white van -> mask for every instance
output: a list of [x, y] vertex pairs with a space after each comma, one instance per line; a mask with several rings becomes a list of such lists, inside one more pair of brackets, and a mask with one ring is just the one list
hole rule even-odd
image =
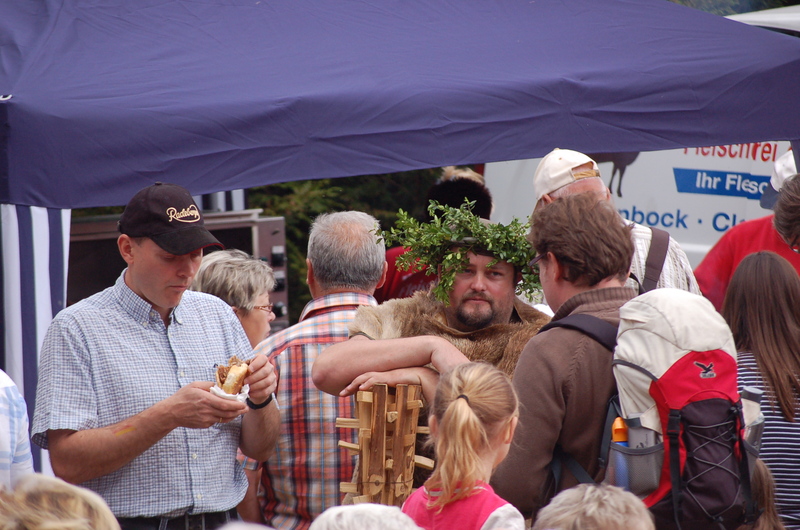
[[[788, 142], [768, 142], [638, 153], [586, 154], [597, 161], [602, 175], [611, 190], [615, 204], [622, 216], [641, 224], [666, 229], [681, 245], [694, 268], [711, 247], [728, 228], [745, 220], [762, 217], [771, 213], [758, 205], [761, 194], [769, 181], [775, 159], [790, 149]], [[513, 217], [528, 219], [535, 204], [531, 180], [540, 159], [485, 164], [486, 184], [491, 191], [496, 205], [492, 220], [507, 223]]]
[[[694, 268], [725, 231], [742, 221], [770, 215], [771, 211], [760, 208], [759, 201], [764, 188], [768, 187], [774, 161], [790, 149], [790, 142], [786, 141], [766, 142], [649, 152], [586, 154], [597, 161], [602, 175], [611, 190], [615, 204], [622, 216], [641, 224], [666, 229], [681, 245]], [[493, 220], [506, 223], [513, 217], [528, 219], [534, 206], [532, 178], [540, 159], [485, 164], [486, 182], [496, 203]], [[800, 6], [787, 7], [729, 16], [736, 20], [800, 35]], [[568, 145], [553, 145], [560, 148], [573, 148]]]

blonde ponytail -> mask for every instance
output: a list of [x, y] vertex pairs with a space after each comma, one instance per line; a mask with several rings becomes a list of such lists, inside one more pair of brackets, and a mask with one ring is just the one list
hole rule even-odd
[[483, 477], [482, 456], [491, 449], [491, 445], [512, 418], [518, 416], [518, 400], [508, 376], [488, 363], [467, 363], [458, 366], [450, 372], [443, 374], [437, 387], [431, 413], [436, 419], [438, 426], [435, 442], [436, 468], [426, 484], [428, 490], [440, 490], [440, 495], [431, 503], [432, 507], [443, 508], [446, 504], [470, 495]]

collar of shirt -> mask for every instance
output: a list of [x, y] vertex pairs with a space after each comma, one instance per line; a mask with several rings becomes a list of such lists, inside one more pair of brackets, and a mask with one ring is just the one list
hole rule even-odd
[[[154, 310], [151, 304], [132, 291], [126, 283], [124, 279], [127, 268], [122, 271], [115, 284], [114, 289], [114, 293], [119, 304], [137, 322], [147, 325], [148, 322], [154, 319], [161, 319], [160, 315]], [[174, 308], [170, 314], [170, 322], [182, 323], [180, 304]]]
[[365, 294], [353, 292], [342, 292], [328, 295], [313, 299], [305, 307], [300, 317], [299, 321], [301, 322], [317, 314], [333, 308], [339, 309], [343, 306], [357, 306], [366, 305], [377, 306], [378, 304], [373, 296]]

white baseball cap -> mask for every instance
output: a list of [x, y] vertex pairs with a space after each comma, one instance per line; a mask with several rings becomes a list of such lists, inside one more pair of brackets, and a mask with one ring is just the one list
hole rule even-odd
[[760, 204], [763, 208], [772, 209], [778, 197], [778, 194], [784, 182], [790, 177], [797, 174], [797, 169], [793, 151], [790, 150], [775, 161], [770, 181], [770, 186], [765, 188], [760, 200]]
[[[584, 154], [576, 151], [556, 148], [540, 161], [533, 178], [533, 186], [537, 204], [544, 194], [545, 195], [583, 178], [600, 177], [600, 173], [596, 162]], [[575, 172], [575, 168], [591, 163], [591, 169], [585, 169]]]

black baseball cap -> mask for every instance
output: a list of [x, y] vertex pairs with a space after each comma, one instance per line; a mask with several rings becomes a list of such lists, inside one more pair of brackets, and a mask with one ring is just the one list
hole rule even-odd
[[158, 182], [141, 190], [129, 201], [118, 223], [118, 231], [131, 237], [148, 237], [164, 250], [175, 255], [184, 255], [209, 246], [225, 247], [205, 228], [202, 214], [188, 190], [178, 185]]

